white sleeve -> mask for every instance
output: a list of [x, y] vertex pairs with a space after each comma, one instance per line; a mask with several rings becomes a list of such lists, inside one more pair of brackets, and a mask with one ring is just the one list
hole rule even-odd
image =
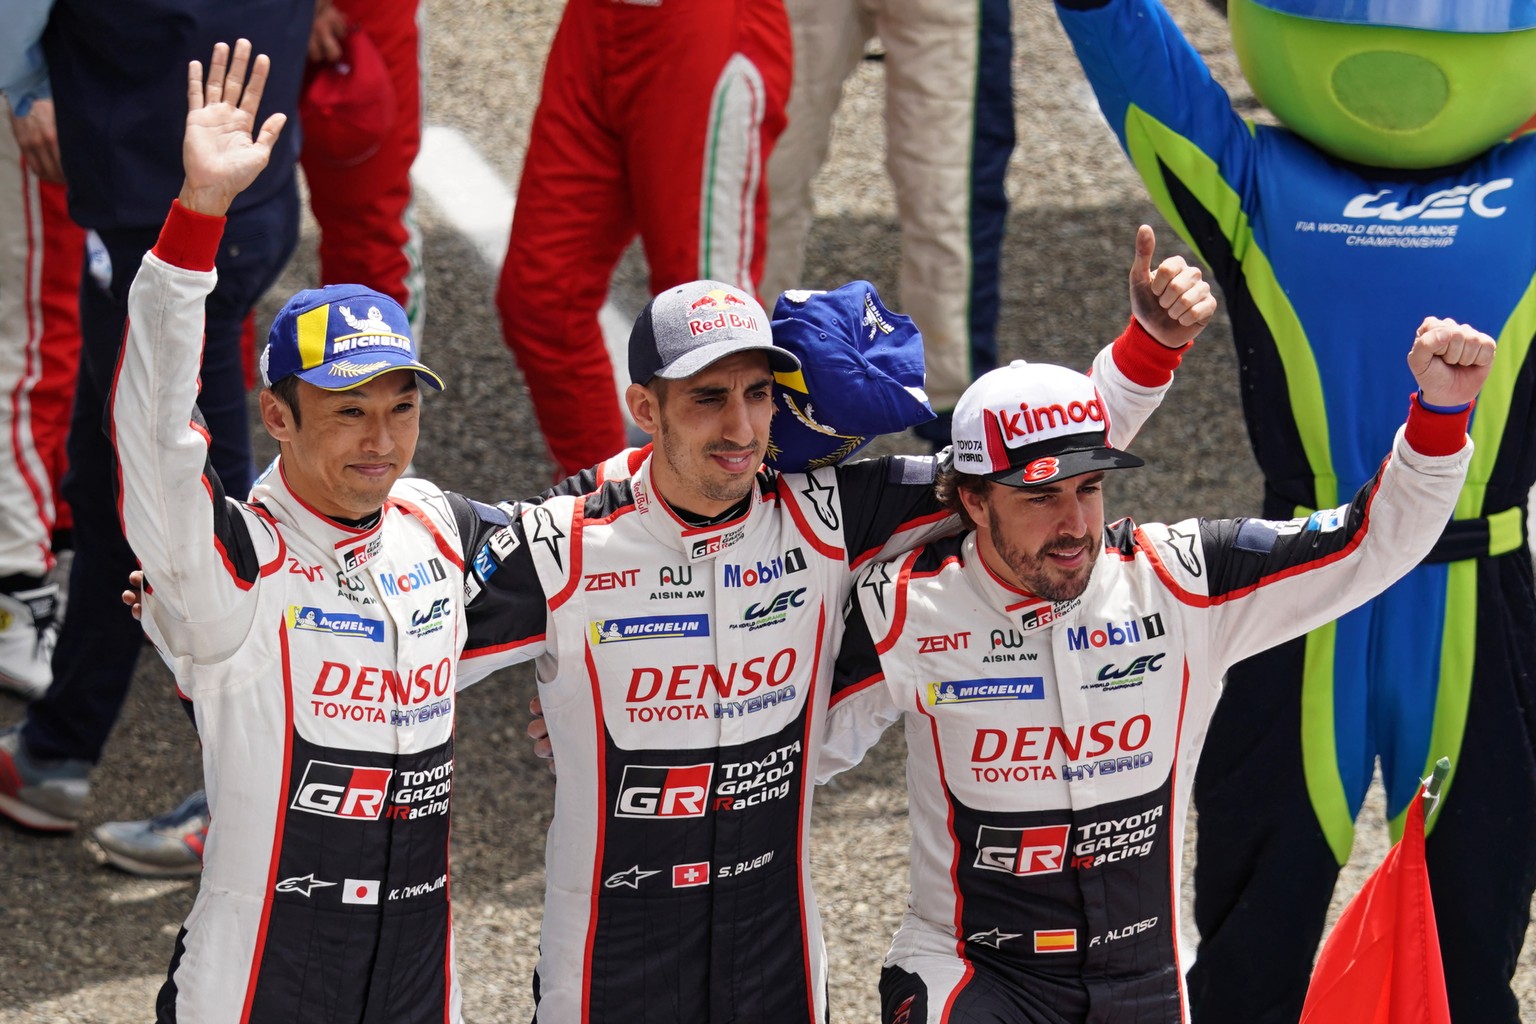
[[129, 320], [121, 359], [109, 402], [109, 421], [121, 471], [121, 516], [125, 535], [145, 573], [150, 590], [142, 604], [147, 632], [167, 654], [215, 661], [239, 648], [254, 614], [256, 588], [263, 571], [280, 556], [281, 542], [269, 521], [227, 497], [207, 460], [209, 437], [195, 409], [203, 338], [203, 305], [216, 280], [215, 273], [173, 265], [157, 253], [162, 247], [184, 254], [205, 244], [209, 226], [185, 220], [193, 215], [175, 209], [158, 246], [145, 256], [129, 294]]

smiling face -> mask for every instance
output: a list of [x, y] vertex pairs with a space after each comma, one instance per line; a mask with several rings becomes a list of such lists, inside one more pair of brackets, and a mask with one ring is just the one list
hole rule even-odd
[[766, 355], [761, 350], [724, 357], [690, 377], [674, 380], [653, 379], [648, 385], [631, 384], [625, 396], [636, 423], [654, 438], [656, 454], [652, 461], [652, 475], [657, 491], [671, 506], [707, 517], [723, 513], [751, 492], [755, 476], [765, 456], [773, 405], [772, 390], [773, 378]]
[[1038, 487], [1012, 487], [990, 482], [983, 488], [960, 490], [960, 497], [976, 529], [978, 547], [986, 564], [998, 577], [1016, 589], [1053, 601], [1066, 601], [1083, 594], [1102, 545], [1103, 522], [1102, 471]]
[[346, 391], [329, 391], [298, 381], [298, 414], [269, 389], [260, 394], [262, 418], [267, 431], [279, 442], [285, 479], [296, 495], [321, 514], [339, 519], [361, 519], [377, 511], [414, 454], [419, 432], [419, 398], [416, 374], [408, 369], [390, 371]]

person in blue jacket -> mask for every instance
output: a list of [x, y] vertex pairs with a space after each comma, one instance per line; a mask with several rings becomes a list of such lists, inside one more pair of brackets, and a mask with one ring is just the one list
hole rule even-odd
[[1195, 915], [1202, 941], [1188, 980], [1195, 1022], [1297, 1021], [1335, 878], [1351, 851], [1354, 821], [1379, 760], [1394, 831], [1435, 759], [1450, 756], [1454, 774], [1429, 824], [1427, 855], [1453, 1020], [1515, 1023], [1520, 1011], [1510, 987], [1536, 884], [1536, 605], [1523, 509], [1536, 475], [1536, 365], [1528, 358], [1536, 325], [1536, 136], [1512, 134], [1536, 109], [1536, 3], [1531, 0], [1231, 0], [1228, 17], [1243, 73], [1283, 128], [1244, 120], [1157, 0], [1057, 0], [1057, 10], [1107, 118], [1162, 213], [1208, 265], [1224, 291], [1237, 348], [1246, 427], [1265, 482], [1264, 515], [1281, 519], [1331, 507], [1370, 476], [1373, 454], [1388, 442], [1410, 382], [1402, 372], [1382, 372], [1380, 354], [1432, 308], [1495, 333], [1503, 354], [1470, 423], [1477, 451], [1455, 515], [1429, 558], [1385, 594], [1335, 623], [1232, 668], [1227, 688], [1244, 692], [1219, 706], [1195, 781], [1199, 822]]

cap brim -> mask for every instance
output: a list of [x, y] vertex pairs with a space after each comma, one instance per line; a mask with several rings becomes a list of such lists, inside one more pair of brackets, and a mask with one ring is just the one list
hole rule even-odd
[[767, 354], [770, 367], [774, 372], [794, 372], [801, 368], [800, 360], [793, 354], [770, 343], [745, 342], [739, 339], [726, 339], [719, 342], [692, 349], [656, 371], [655, 376], [671, 380], [690, 377], [723, 358], [742, 352], [761, 351]]
[[413, 370], [421, 381], [439, 391], [444, 390], [444, 382], [436, 373], [421, 363], [384, 351], [367, 353], [361, 360], [346, 359], [299, 371], [294, 375], [308, 383], [328, 391], [346, 391], [363, 385], [384, 374], [402, 369]]
[[[1046, 456], [1030, 461], [1026, 465], [995, 473], [985, 475], [986, 479], [1006, 486], [1024, 488], [1043, 486], [1081, 475], [1114, 469], [1135, 468], [1146, 465], [1141, 458], [1111, 447], [1095, 447]], [[1043, 477], [1038, 475], [1046, 458], [1055, 460], [1055, 472]], [[1032, 478], [1026, 483], [1023, 478], [1029, 472]]]

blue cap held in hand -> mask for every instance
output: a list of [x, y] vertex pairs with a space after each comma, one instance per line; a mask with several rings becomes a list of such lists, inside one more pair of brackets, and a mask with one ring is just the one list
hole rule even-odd
[[802, 471], [843, 462], [880, 434], [901, 431], [935, 418], [923, 388], [925, 370], [922, 337], [910, 317], [887, 310], [870, 282], [855, 281], [829, 292], [786, 291], [776, 302], [772, 327], [774, 344], [796, 356], [802, 366], [798, 372], [775, 372], [775, 411], [766, 463], [781, 471]]

